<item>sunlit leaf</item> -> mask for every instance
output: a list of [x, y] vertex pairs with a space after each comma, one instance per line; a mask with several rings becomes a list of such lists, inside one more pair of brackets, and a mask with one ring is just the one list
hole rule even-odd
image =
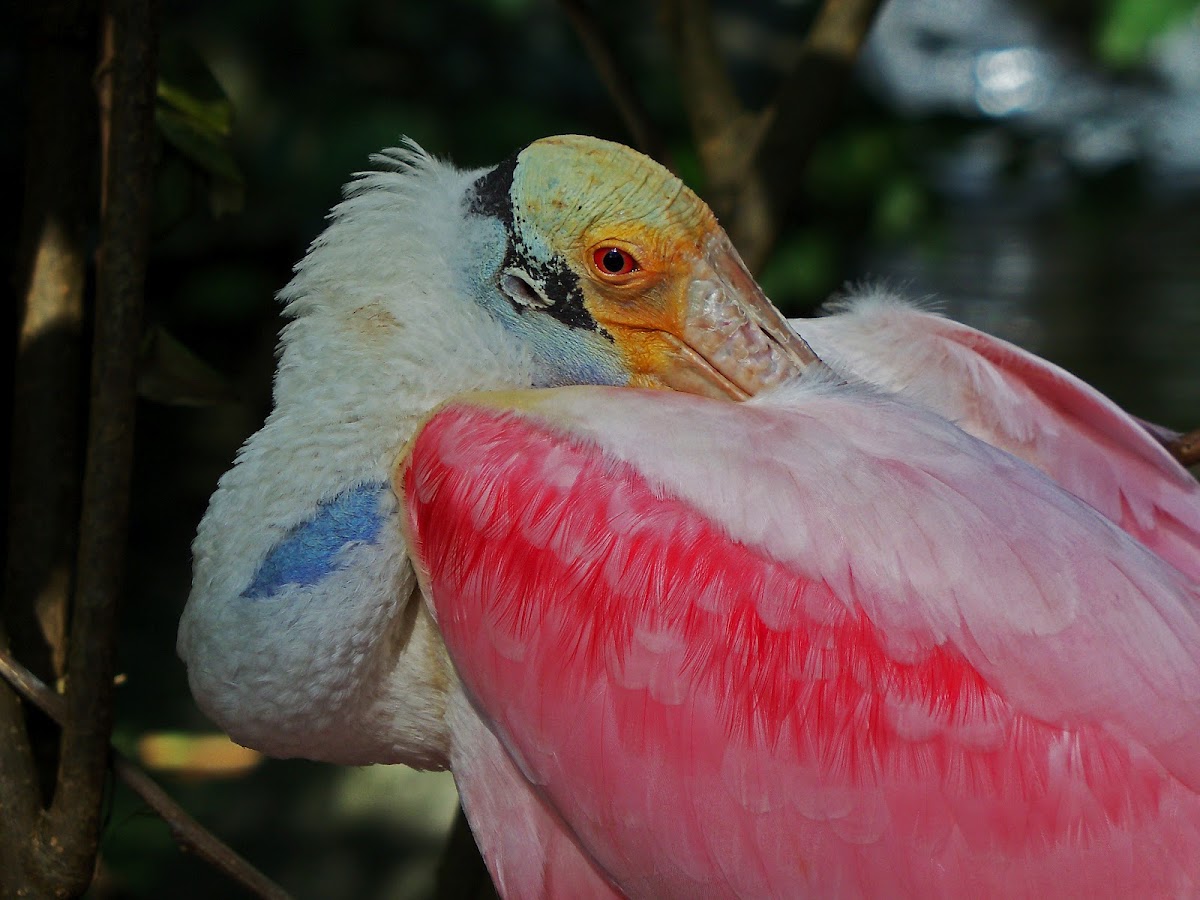
[[157, 89], [156, 122], [163, 139], [206, 177], [209, 206], [215, 217], [241, 209], [244, 191], [244, 178], [230, 147], [234, 113], [233, 105], [203, 59], [185, 43], [173, 42], [164, 47]]
[[176, 110], [160, 106], [156, 111], [156, 121], [160, 131], [167, 140], [194, 163], [208, 172], [238, 183], [242, 182], [242, 176], [227, 146], [212, 132], [206, 129], [203, 124]]
[[232, 132], [233, 110], [232, 103], [225, 97], [207, 100], [192, 95], [182, 88], [160, 78], [157, 85], [157, 97], [160, 103], [192, 121], [196, 127], [219, 137], [228, 137]]
[[194, 778], [225, 778], [236, 777], [258, 766], [263, 760], [262, 754], [234, 743], [225, 735], [176, 732], [157, 732], [143, 735], [137, 742], [137, 757], [146, 768], [153, 771], [168, 772]]
[[166, 39], [160, 48], [157, 93], [158, 103], [172, 108], [202, 123], [213, 131], [227, 137], [231, 130], [233, 117], [233, 104], [206, 61], [187, 40]]

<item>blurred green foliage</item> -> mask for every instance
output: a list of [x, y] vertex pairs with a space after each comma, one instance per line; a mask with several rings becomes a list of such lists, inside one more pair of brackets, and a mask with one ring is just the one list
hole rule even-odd
[[239, 211], [242, 207], [244, 179], [231, 151], [233, 105], [203, 61], [189, 45], [177, 42], [161, 47], [155, 118], [164, 146], [180, 154], [192, 164], [192, 169], [207, 190], [212, 214], [216, 216]]
[[1095, 42], [1098, 54], [1104, 62], [1114, 67], [1127, 68], [1143, 62], [1149, 47], [1160, 35], [1195, 15], [1200, 7], [1196, 0], [1109, 0], [1096, 32]]

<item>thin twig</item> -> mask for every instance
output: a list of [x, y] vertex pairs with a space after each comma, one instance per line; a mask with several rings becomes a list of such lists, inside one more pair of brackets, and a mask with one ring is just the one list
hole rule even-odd
[[[180, 848], [197, 855], [257, 896], [271, 900], [287, 900], [288, 894], [194, 819], [139, 767], [112, 748], [112, 761], [115, 774], [167, 824]], [[10, 683], [18, 693], [61, 726], [66, 713], [66, 703], [63, 697], [53, 691], [5, 651], [0, 648], [0, 675]]]
[[[0, 894], [9, 895], [27, 887], [30, 875], [26, 866], [28, 842], [40, 807], [38, 785], [32, 752], [27, 735], [22, 705], [17, 694], [0, 685], [0, 811], [0, 864], [3, 868], [0, 878]], [[0, 619], [0, 653], [7, 653], [8, 637]]]
[[65, 703], [62, 697], [54, 692], [31, 672], [14, 659], [5, 648], [0, 648], [0, 673], [16, 691], [20, 695], [61, 726], [65, 713]]
[[560, 6], [566, 14], [592, 65], [608, 93], [638, 149], [667, 166], [673, 168], [665, 142], [653, 124], [649, 112], [642, 102], [636, 85], [626, 69], [620, 64], [612, 47], [592, 12], [582, 0], [558, 0]]
[[[28, 839], [40, 808], [39, 789], [32, 752], [27, 736], [22, 705], [17, 694], [0, 685], [0, 811], [0, 862], [3, 866], [3, 873], [0, 877], [0, 893], [9, 895], [27, 887], [29, 879], [25, 864]], [[0, 619], [0, 654], [6, 654], [8, 639]]]

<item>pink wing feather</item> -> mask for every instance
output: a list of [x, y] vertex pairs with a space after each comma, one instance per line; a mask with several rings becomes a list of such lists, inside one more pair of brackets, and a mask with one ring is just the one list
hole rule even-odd
[[1127, 414], [1105, 396], [1061, 368], [998, 338], [914, 307], [881, 293], [857, 300], [841, 312], [821, 318], [791, 322], [817, 353], [835, 368], [925, 405], [971, 434], [1034, 465], [1192, 577], [1200, 579], [1200, 484], [1171, 456], [1141, 421]]
[[[449, 652], [475, 710], [514, 763], [532, 802], [562, 825], [556, 839], [573, 842], [632, 897], [1195, 896], [1200, 889], [1200, 603], [1196, 585], [1038, 473], [917, 408], [860, 390], [816, 385], [742, 405], [682, 395], [584, 388], [545, 392], [510, 409], [464, 401], [443, 409], [424, 428], [400, 477], [414, 556]], [[466, 777], [463, 798], [482, 843], [510, 856], [523, 852], [479, 808], [497, 805], [477, 779]], [[533, 896], [546, 886], [508, 878], [512, 896]], [[464, 753], [456, 764], [460, 778], [481, 762]], [[521, 868], [493, 854], [493, 872]]]

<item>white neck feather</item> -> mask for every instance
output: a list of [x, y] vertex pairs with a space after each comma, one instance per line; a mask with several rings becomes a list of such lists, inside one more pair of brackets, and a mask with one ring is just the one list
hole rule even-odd
[[313, 584], [287, 584], [267, 598], [243, 596], [269, 552], [297, 526], [311, 520], [319, 506], [362, 484], [387, 484], [404, 446], [423, 416], [444, 399], [462, 391], [528, 386], [533, 372], [528, 353], [463, 290], [463, 262], [452, 253], [462, 242], [465, 190], [478, 173], [465, 173], [431, 159], [413, 145], [378, 159], [394, 170], [359, 176], [281, 295], [293, 320], [283, 331], [273, 411], [262, 429], [249, 439], [215, 493], [194, 544], [194, 580], [178, 643], [197, 701], [233, 738], [275, 755], [308, 757], [348, 763], [401, 761], [423, 766], [444, 766], [447, 744], [442, 724], [443, 700], [450, 671], [435, 631], [419, 603], [409, 602], [416, 587], [395, 518], [395, 501], [388, 489], [380, 496], [385, 518], [377, 540], [343, 546], [333, 571]]

